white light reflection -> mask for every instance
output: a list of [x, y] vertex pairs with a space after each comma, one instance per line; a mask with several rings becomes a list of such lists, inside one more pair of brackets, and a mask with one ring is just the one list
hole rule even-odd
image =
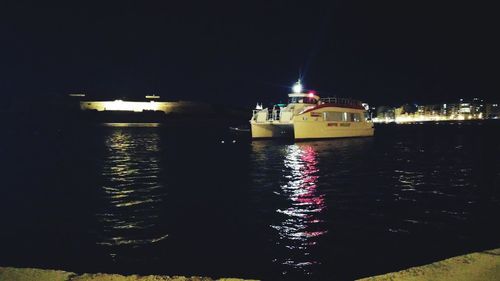
[[103, 235], [98, 244], [114, 247], [125, 246], [137, 247], [157, 242], [165, 239], [168, 235], [159, 229], [160, 209], [163, 198], [163, 187], [159, 182], [160, 168], [158, 156], [159, 150], [159, 134], [155, 131], [136, 131], [124, 128], [117, 128], [106, 138], [106, 156], [104, 160], [102, 176], [104, 196], [106, 202], [102, 212], [97, 215], [103, 227]]
[[278, 209], [277, 212], [282, 215], [282, 221], [277, 225], [271, 225], [271, 227], [277, 230], [279, 235], [279, 239], [277, 243], [285, 247], [289, 252], [283, 259], [277, 258], [276, 261], [286, 266], [301, 270], [307, 274], [311, 272], [310, 267], [319, 263], [311, 253], [311, 251], [317, 243], [317, 238], [327, 232], [319, 215], [325, 208], [324, 195], [319, 193], [317, 189], [318, 174], [317, 161], [317, 154], [313, 147], [308, 145], [291, 145], [286, 148], [286, 153], [284, 163], [285, 182], [281, 186], [281, 195], [284, 195], [289, 203], [288, 209]]

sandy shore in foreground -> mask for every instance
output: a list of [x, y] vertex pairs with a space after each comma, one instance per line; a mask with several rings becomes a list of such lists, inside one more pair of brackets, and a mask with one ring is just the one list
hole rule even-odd
[[[452, 281], [472, 281], [476, 280], [487, 281], [493, 281], [500, 280], [500, 248], [496, 249], [473, 253], [455, 257], [422, 266], [409, 268], [409, 269], [377, 276], [359, 279], [363, 281], [387, 281], [391, 280], [412, 281], [426, 281], [431, 280]], [[80, 274], [62, 271], [25, 268], [0, 267], [0, 281], [211, 281], [215, 280], [224, 281], [239, 281], [245, 279], [228, 278], [214, 279], [205, 277], [161, 276], [157, 275], [143, 276], [134, 275], [126, 276], [115, 274]]]
[[430, 280], [451, 281], [472, 281], [476, 280], [487, 281], [495, 281], [500, 280], [500, 248], [496, 249], [473, 253], [455, 257], [422, 266], [414, 267], [400, 271], [377, 276], [359, 279], [363, 281], [387, 281], [391, 280], [412, 281], [426, 281]]

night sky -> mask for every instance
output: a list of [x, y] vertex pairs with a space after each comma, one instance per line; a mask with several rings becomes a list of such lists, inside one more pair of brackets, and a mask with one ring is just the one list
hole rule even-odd
[[167, 100], [197, 100], [229, 105], [252, 106], [258, 101], [263, 102], [283, 100], [293, 82], [302, 77], [306, 87], [317, 90], [321, 96], [337, 95], [358, 98], [375, 105], [387, 104], [448, 102], [478, 96], [490, 100], [499, 100], [498, 17], [494, 8], [474, 0], [468, 3], [433, 1], [187, 1], [101, 1], [94, 3], [86, 1], [66, 1], [57, 3], [12, 1], [0, 3], [0, 94], [5, 97], [26, 96], [40, 97], [79, 92], [101, 97], [138, 97], [153, 93]]

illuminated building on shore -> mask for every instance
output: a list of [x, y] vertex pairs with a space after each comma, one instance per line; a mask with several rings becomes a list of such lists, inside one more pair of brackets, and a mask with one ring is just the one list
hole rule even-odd
[[496, 103], [492, 104], [486, 104], [485, 107], [485, 118], [493, 119], [497, 119], [500, 118], [500, 105]]
[[373, 122], [384, 123], [389, 123], [393, 122], [398, 123], [407, 123], [433, 121], [473, 120], [492, 119], [498, 119], [500, 115], [500, 107], [497, 103], [485, 104], [484, 101], [478, 98], [475, 98], [471, 101], [465, 101], [461, 98], [459, 103], [448, 104], [418, 105], [408, 105], [408, 104], [395, 108], [384, 106], [378, 107], [376, 116], [373, 120]]
[[387, 106], [380, 106], [376, 108], [375, 113], [375, 117], [371, 119], [375, 120], [373, 121], [378, 120], [378, 122], [386, 122], [386, 123], [390, 122], [394, 122], [395, 118], [395, 108]]

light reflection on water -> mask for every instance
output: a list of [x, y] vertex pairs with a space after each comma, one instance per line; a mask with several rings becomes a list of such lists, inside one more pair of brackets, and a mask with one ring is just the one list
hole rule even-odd
[[116, 128], [106, 137], [106, 155], [104, 160], [102, 173], [103, 181], [102, 189], [107, 203], [101, 213], [97, 214], [99, 220], [103, 227], [103, 235], [98, 244], [109, 246], [121, 246], [128, 245], [134, 247], [154, 243], [164, 239], [169, 235], [158, 230], [159, 212], [164, 196], [163, 187], [159, 180], [160, 173], [159, 148], [159, 135], [155, 130], [136, 132], [132, 133], [129, 129]]
[[[327, 248], [331, 247], [332, 236], [328, 235], [332, 228], [332, 214], [336, 215], [338, 220], [343, 220], [342, 212], [350, 207], [354, 190], [346, 179], [350, 179], [353, 174], [373, 173], [359, 165], [352, 165], [352, 163], [360, 160], [373, 143], [371, 139], [341, 139], [335, 140], [294, 143], [296, 144], [268, 141], [252, 142], [252, 167], [251, 173], [255, 192], [259, 197], [255, 199], [256, 208], [260, 208], [261, 214], [269, 219], [267, 226], [272, 230], [267, 238], [272, 244], [273, 250], [269, 257], [281, 276], [274, 276], [273, 279], [296, 280], [315, 279], [331, 265], [325, 257], [328, 253]], [[367, 179], [363, 177], [358, 180]]]
[[290, 251], [290, 255], [276, 261], [288, 266], [301, 269], [307, 274], [309, 272], [308, 267], [318, 263], [310, 254], [311, 248], [318, 244], [316, 238], [326, 233], [322, 221], [318, 216], [325, 208], [324, 195], [317, 191], [317, 185], [319, 169], [317, 167], [317, 154], [313, 147], [308, 145], [291, 145], [286, 148], [286, 152], [284, 162], [284, 177], [288, 180], [281, 187], [281, 195], [288, 199], [289, 205], [287, 209], [278, 209], [277, 212], [283, 215], [280, 224], [270, 226], [279, 232], [279, 240], [277, 244], [284, 246]]
[[[262, 179], [269, 179], [266, 174], [266, 170], [281, 170], [279, 182], [279, 187], [271, 187], [279, 198], [274, 210], [277, 218], [270, 226], [277, 234], [273, 239], [274, 243], [280, 250], [273, 256], [273, 262], [281, 267], [284, 275], [297, 271], [307, 275], [314, 271], [313, 266], [320, 264], [316, 255], [312, 253], [319, 245], [318, 239], [327, 232], [323, 221], [320, 216], [325, 209], [324, 194], [317, 190], [319, 175], [317, 152], [313, 146], [305, 144], [287, 145], [277, 152], [273, 144], [257, 143], [252, 144], [254, 149], [257, 163], [260, 163], [257, 173], [264, 172]], [[259, 181], [255, 182], [267, 186], [265, 182]]]
[[102, 123], [101, 125], [105, 127], [136, 127], [141, 128], [156, 127], [160, 127], [161, 125], [161, 123]]

